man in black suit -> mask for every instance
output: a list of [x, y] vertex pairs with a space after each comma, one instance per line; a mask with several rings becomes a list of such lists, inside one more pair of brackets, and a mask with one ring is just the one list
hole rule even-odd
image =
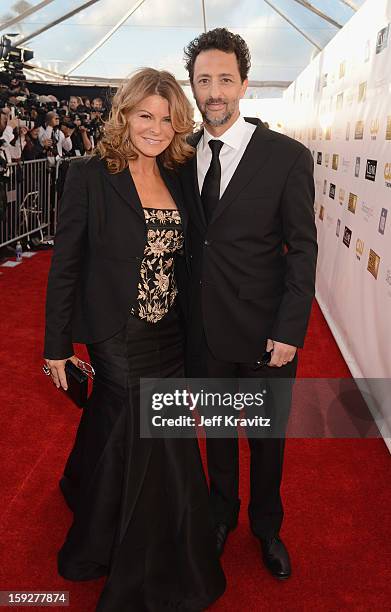
[[[203, 129], [193, 136], [196, 154], [183, 170], [182, 180], [191, 220], [192, 277], [190, 282], [188, 352], [189, 373], [192, 377], [294, 379], [297, 367], [297, 348], [303, 345], [314, 293], [317, 247], [313, 203], [314, 199], [313, 160], [309, 150], [298, 142], [266, 128], [260, 120], [241, 118], [238, 105], [247, 88], [250, 54], [245, 40], [222, 27], [201, 35], [185, 48], [187, 68], [194, 96], [203, 118]], [[288, 578], [291, 572], [289, 554], [279, 535], [283, 514], [280, 492], [284, 446], [284, 438], [249, 438], [251, 462], [249, 518], [253, 533], [260, 539], [264, 564], [276, 578]], [[228, 532], [236, 526], [240, 503], [238, 495], [238, 439], [234, 437], [222, 439], [207, 438], [207, 449], [211, 507], [215, 519], [217, 548], [222, 553]], [[290, 394], [279, 393], [280, 380], [273, 402], [290, 402]], [[271, 355], [270, 363], [266, 363], [266, 351]]]

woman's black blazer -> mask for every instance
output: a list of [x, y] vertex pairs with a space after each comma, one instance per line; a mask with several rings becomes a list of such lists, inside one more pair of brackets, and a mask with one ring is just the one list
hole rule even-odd
[[[68, 171], [61, 201], [53, 256], [48, 281], [46, 305], [46, 326], [44, 356], [49, 359], [65, 359], [73, 354], [72, 342], [77, 342], [89, 344], [109, 338], [124, 326], [132, 308], [136, 303], [140, 267], [147, 238], [146, 226], [143, 209], [128, 168], [117, 174], [109, 174], [105, 161], [96, 156], [89, 156], [72, 161]], [[165, 169], [159, 161], [160, 172], [181, 214], [186, 236], [187, 219], [180, 184], [175, 173]], [[176, 257], [175, 266], [179, 291], [182, 296], [182, 284], [186, 282], [187, 254], [180, 252]]]

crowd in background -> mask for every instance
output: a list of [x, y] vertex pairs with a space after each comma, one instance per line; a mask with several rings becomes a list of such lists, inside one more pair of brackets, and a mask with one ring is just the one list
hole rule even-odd
[[90, 154], [100, 137], [107, 111], [104, 107], [102, 98], [96, 97], [91, 100], [87, 97], [70, 96], [68, 100], [59, 100], [53, 95], [39, 96], [30, 92], [26, 84], [15, 81], [8, 87], [0, 85], [0, 155], [6, 163], [47, 158], [54, 160], [64, 157], [80, 156]]

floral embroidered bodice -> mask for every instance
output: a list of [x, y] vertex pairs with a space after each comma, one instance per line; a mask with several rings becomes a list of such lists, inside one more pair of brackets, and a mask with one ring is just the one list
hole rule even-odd
[[183, 248], [184, 238], [179, 210], [167, 209], [143, 208], [147, 227], [147, 243], [145, 247], [143, 259], [140, 268], [140, 280], [138, 286], [138, 309], [137, 316], [149, 322], [155, 323], [162, 319], [172, 305], [178, 292], [174, 272], [174, 253]]

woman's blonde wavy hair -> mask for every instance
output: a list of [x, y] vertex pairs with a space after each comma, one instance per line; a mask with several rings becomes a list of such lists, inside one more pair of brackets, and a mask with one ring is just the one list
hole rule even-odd
[[194, 149], [187, 142], [187, 138], [193, 130], [193, 109], [181, 87], [172, 74], [166, 71], [161, 71], [150, 68], [142, 68], [121, 84], [112, 101], [112, 108], [108, 119], [105, 123], [104, 134], [94, 151], [101, 159], [105, 159], [110, 172], [114, 174], [122, 171], [127, 167], [129, 160], [137, 160], [138, 154], [131, 143], [128, 119], [129, 113], [145, 98], [152, 95], [159, 95], [168, 101], [172, 126], [175, 133], [172, 142], [159, 156], [164, 166], [171, 169], [187, 161], [194, 153]]

